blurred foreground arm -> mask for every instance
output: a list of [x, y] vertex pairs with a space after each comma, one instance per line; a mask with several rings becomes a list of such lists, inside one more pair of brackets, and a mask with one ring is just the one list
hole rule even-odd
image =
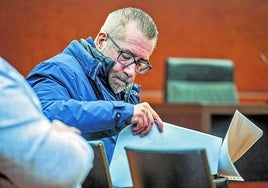
[[55, 126], [43, 115], [38, 98], [21, 75], [17, 71], [0, 57], [0, 172], [9, 178], [16, 186], [21, 187], [79, 187], [92, 167], [94, 154], [93, 151], [84, 139], [78, 135], [79, 131], [74, 128], [65, 126], [59, 122], [54, 122]]

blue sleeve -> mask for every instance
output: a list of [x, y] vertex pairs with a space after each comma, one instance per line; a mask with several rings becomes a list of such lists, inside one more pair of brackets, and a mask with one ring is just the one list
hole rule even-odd
[[[112, 130], [113, 129], [120, 130], [128, 124], [132, 115], [134, 106], [132, 104], [126, 103], [122, 101], [105, 101], [101, 100], [93, 101], [81, 101], [70, 99], [66, 101], [62, 100], [56, 100], [52, 102], [48, 107], [44, 109], [44, 113], [51, 119], [58, 119], [79, 129], [84, 133], [94, 133]], [[122, 116], [129, 120], [125, 121]]]
[[[81, 130], [84, 133], [95, 133], [114, 130], [118, 133], [124, 127], [129, 124], [134, 110], [134, 105], [123, 101], [112, 101], [98, 100], [93, 91], [86, 85], [81, 82], [81, 78], [69, 68], [65, 68], [64, 66], [54, 63], [47, 64], [41, 64], [28, 75], [27, 79], [41, 101], [44, 113], [50, 120], [58, 119]], [[86, 95], [89, 99], [84, 99]], [[80, 88], [84, 88], [88, 88], [83, 90]], [[88, 92], [87, 96], [84, 92]]]

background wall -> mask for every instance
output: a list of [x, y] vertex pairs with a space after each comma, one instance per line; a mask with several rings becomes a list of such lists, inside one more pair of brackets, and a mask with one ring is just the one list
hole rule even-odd
[[149, 0], [145, 1], [117, 0], [102, 1], [94, 0], [87, 1], [83, 0], [24, 0], [0, 0], [0, 55], [6, 59], [25, 76], [37, 63], [58, 53], [72, 40], [91, 36], [95, 37], [109, 12], [120, 7], [133, 6], [140, 8], [149, 13], [157, 23], [160, 33], [158, 45], [151, 58], [154, 68], [147, 75], [139, 76], [136, 81], [143, 86], [142, 99], [154, 102], [163, 102], [163, 92], [165, 71], [164, 67], [166, 58], [171, 57], [227, 58], [235, 62], [235, 79], [240, 95], [240, 102], [265, 102], [268, 98], [268, 65], [259, 59], [260, 55], [268, 57], [268, 0], [224, 0], [201, 0], [197, 1], [181, 0]]

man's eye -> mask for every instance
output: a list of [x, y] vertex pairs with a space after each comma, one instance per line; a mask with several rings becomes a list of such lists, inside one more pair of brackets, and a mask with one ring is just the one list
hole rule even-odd
[[137, 61], [136, 64], [136, 66], [141, 67], [143, 67], [145, 65], [139, 61]]
[[131, 59], [132, 59], [132, 55], [131, 57], [130, 55], [126, 53], [122, 53], [121, 56], [121, 60], [127, 61]]

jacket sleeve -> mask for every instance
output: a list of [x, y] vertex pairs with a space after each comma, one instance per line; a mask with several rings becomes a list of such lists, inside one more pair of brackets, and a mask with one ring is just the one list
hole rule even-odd
[[[50, 63], [46, 64], [42, 64], [38, 66], [28, 75], [27, 79], [30, 84], [38, 96], [42, 104], [43, 110], [46, 116], [51, 120], [58, 119], [81, 130], [84, 133], [95, 133], [108, 131], [109, 132], [119, 131], [130, 123], [134, 108], [134, 105], [123, 101], [112, 101], [98, 100], [93, 90], [77, 81], [85, 78], [76, 77], [79, 76], [63, 66], [61, 68], [59, 64]], [[79, 88], [88, 88], [83, 91], [91, 94], [85, 95]]]
[[80, 136], [70, 132], [56, 132], [47, 118], [42, 114], [40, 104], [37, 97], [24, 79], [17, 71], [7, 64], [2, 62], [0, 58], [0, 120], [0, 166], [1, 172], [11, 179], [18, 187], [74, 187], [82, 183], [84, 179], [93, 165], [93, 160], [94, 154], [92, 149], [84, 139]]

